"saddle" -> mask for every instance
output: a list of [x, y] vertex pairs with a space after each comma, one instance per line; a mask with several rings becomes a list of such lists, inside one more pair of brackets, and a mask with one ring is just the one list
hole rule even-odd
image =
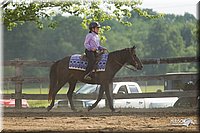
[[[74, 54], [76, 55], [72, 55], [70, 58], [69, 65], [69, 69], [72, 69], [85, 71], [87, 67], [88, 61], [87, 56], [86, 58], [86, 54], [81, 55], [79, 54]], [[106, 64], [108, 56], [108, 54], [104, 54], [103, 52], [97, 52], [96, 56], [95, 71], [105, 71]]]
[[88, 60], [85, 53], [84, 54], [80, 56], [80, 60], [87, 61]]

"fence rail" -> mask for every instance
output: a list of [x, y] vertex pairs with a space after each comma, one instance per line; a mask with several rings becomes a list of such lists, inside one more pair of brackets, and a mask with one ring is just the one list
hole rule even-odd
[[[55, 61], [30, 61], [15, 59], [17, 60], [5, 61], [4, 62], [4, 66], [10, 66], [15, 67], [15, 76], [10, 77], [6, 77], [2, 80], [5, 82], [10, 81], [15, 83], [15, 94], [3, 94], [3, 98], [6, 99], [15, 99], [16, 107], [16, 108], [20, 108], [22, 107], [22, 103], [21, 99], [38, 100], [46, 100], [47, 98], [47, 94], [22, 94], [22, 87], [23, 83], [34, 83], [49, 82], [49, 79], [45, 77], [23, 77], [22, 71], [23, 72], [23, 67], [50, 67], [53, 63]], [[126, 77], [117, 77], [113, 79], [114, 82], [119, 81], [138, 81], [140, 80], [145, 81], [149, 80], [176, 79], [180, 79], [185, 77], [186, 76], [191, 76], [192, 78], [196, 78], [198, 74], [190, 73], [184, 73], [186, 74], [182, 74], [176, 75], [177, 74], [169, 75], [160, 75], [146, 76]], [[179, 57], [177, 58], [157, 58], [141, 59], [141, 60], [144, 65], [155, 64], [165, 64], [184, 63], [197, 62], [200, 60], [196, 57]], [[152, 93], [132, 94], [124, 95], [124, 96], [117, 94], [119, 95], [114, 95], [114, 98], [136, 98], [155, 97], [165, 97], [178, 96], [176, 97], [185, 96], [195, 96], [198, 94], [194, 92], [175, 92], [171, 93], [165, 92], [163, 93]], [[75, 98], [97, 99], [96, 98], [96, 96], [84, 95], [76, 95]], [[59, 99], [66, 99], [66, 95], [62, 94], [58, 94], [56, 98]]]
[[[180, 63], [197, 62], [199, 61], [199, 58], [195, 56], [191, 57], [184, 57], [168, 58], [149, 58], [141, 59], [142, 63], [146, 65], [151, 64], [169, 64]], [[24, 60], [14, 59], [16, 60], [4, 61], [3, 65], [6, 66], [23, 66], [21, 65], [25, 66], [38, 67], [48, 67], [52, 65], [55, 61], [34, 61]]]
[[[124, 94], [113, 94], [113, 98], [116, 99], [128, 99], [143, 98], [147, 98], [164, 97], [196, 97], [198, 93], [197, 91], [179, 91], [175, 92], [160, 92], [142, 93]], [[20, 99], [35, 100], [47, 100], [48, 96], [48, 94], [22, 94], [19, 98], [17, 95], [13, 94], [4, 94], [3, 97], [5, 99]], [[75, 99], [96, 99], [98, 95], [96, 94], [88, 95], [90, 94], [77, 94], [72, 97]], [[56, 97], [57, 101], [59, 99], [67, 99], [67, 95], [65, 94], [57, 94]], [[103, 98], [106, 98], [104, 94]]]
[[[130, 82], [133, 81], [140, 81], [157, 80], [169, 80], [182, 79], [189, 76], [190, 77], [193, 79], [197, 77], [198, 74], [196, 73], [182, 73], [178, 74], [174, 74], [158, 75], [152, 75], [142, 76], [126, 77], [115, 77], [113, 80], [113, 82], [130, 81]], [[17, 81], [21, 81], [25, 83], [40, 83], [49, 82], [49, 78], [43, 77], [23, 77], [25, 78], [21, 77], [6, 77], [2, 80], [7, 81], [11, 81], [15, 82]]]

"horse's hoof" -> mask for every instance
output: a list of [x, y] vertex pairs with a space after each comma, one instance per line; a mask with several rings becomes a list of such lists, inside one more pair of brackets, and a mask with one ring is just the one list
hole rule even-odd
[[48, 112], [53, 108], [49, 106], [48, 105], [47, 110]]
[[81, 109], [76, 112], [80, 113], [85, 112]]
[[88, 112], [93, 109], [92, 106], [88, 106]]
[[76, 109], [72, 109], [73, 112], [78, 112], [78, 110]]
[[121, 111], [119, 110], [112, 109], [111, 112], [114, 113], [121, 113]]
[[115, 113], [121, 113], [121, 110], [115, 110]]

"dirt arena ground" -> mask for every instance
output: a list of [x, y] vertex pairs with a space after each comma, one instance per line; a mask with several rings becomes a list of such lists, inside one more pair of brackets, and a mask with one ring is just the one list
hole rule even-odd
[[[186, 132], [190, 133], [199, 131], [198, 118], [197, 109], [190, 110], [192, 109], [124, 109], [122, 110], [118, 109], [118, 112], [112, 113], [107, 109], [95, 109], [88, 113], [85, 109], [78, 112], [73, 112], [69, 110], [65, 109], [54, 109], [50, 112], [47, 112], [45, 108], [24, 109], [20, 109], [16, 110], [11, 108], [4, 109], [3, 118], [3, 132], [11, 132], [15, 133], [20, 132], [36, 132], [49, 133], [58, 132], [62, 133], [67, 132], [102, 132]], [[194, 123], [188, 126], [179, 125], [185, 118], [190, 118]]]

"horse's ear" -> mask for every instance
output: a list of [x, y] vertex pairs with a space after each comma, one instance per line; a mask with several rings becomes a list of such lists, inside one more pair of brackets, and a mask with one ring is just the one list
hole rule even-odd
[[134, 49], [136, 49], [136, 46], [131, 47]]

